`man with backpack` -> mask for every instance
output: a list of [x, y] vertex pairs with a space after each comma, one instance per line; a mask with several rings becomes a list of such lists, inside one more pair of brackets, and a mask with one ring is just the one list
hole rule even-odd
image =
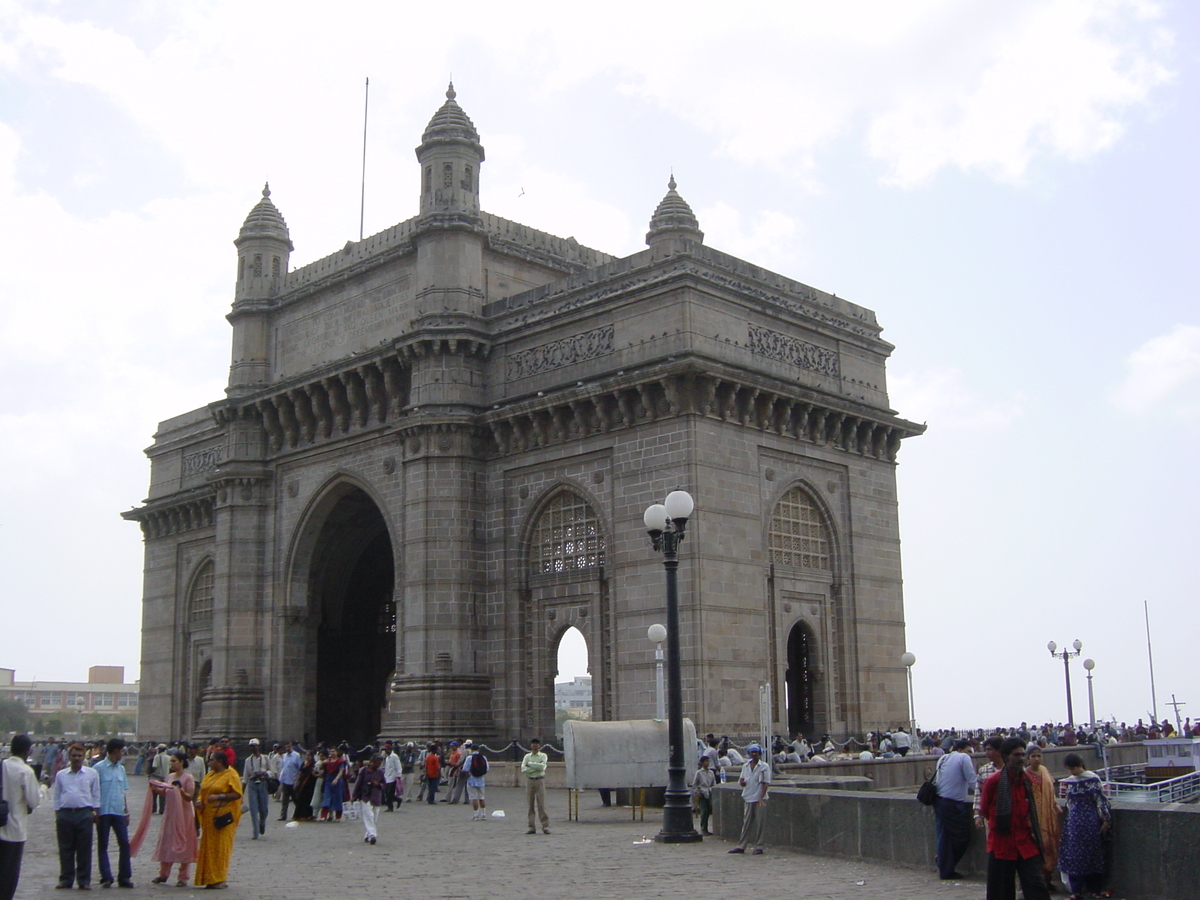
[[485, 777], [490, 768], [488, 761], [481, 750], [475, 749], [461, 766], [466, 775], [466, 788], [467, 796], [471, 803], [473, 811], [472, 820], [486, 820], [485, 783]]

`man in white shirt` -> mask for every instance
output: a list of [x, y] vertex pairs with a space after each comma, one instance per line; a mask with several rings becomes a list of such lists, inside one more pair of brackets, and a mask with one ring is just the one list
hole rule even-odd
[[753, 855], [761, 855], [763, 851], [763, 834], [765, 819], [765, 809], [768, 791], [771, 783], [771, 766], [761, 759], [762, 747], [755, 743], [746, 748], [750, 758], [742, 767], [739, 783], [743, 788], [742, 797], [744, 804], [743, 826], [739, 844], [728, 853], [745, 853], [747, 845], [754, 843]]
[[892, 735], [892, 741], [896, 754], [902, 757], [907, 755], [911, 747], [911, 737], [904, 731], [903, 726], [895, 730]]
[[264, 834], [268, 813], [268, 787], [269, 771], [267, 757], [262, 756], [260, 740], [255, 738], [249, 741], [250, 753], [245, 759], [242, 778], [245, 794], [251, 817], [252, 839], [256, 840]]
[[77, 882], [80, 889], [90, 889], [94, 824], [100, 805], [100, 775], [92, 768], [83, 765], [87, 751], [81, 743], [73, 743], [68, 750], [69, 767], [58, 770], [53, 787], [53, 803], [56, 815], [56, 830], [60, 861], [59, 888], [69, 889]]
[[[397, 802], [402, 802], [403, 783], [402, 778], [402, 764], [399, 756], [389, 741], [384, 748], [384, 759], [383, 764], [385, 783], [385, 799], [387, 811], [392, 812]], [[401, 792], [400, 797], [396, 795]]]
[[26, 836], [26, 818], [39, 805], [40, 797], [38, 782], [34, 770], [25, 762], [31, 747], [31, 740], [27, 734], [19, 734], [13, 737], [10, 748], [11, 756], [0, 764], [0, 789], [9, 807], [8, 821], [0, 830], [0, 900], [12, 900], [18, 883]]

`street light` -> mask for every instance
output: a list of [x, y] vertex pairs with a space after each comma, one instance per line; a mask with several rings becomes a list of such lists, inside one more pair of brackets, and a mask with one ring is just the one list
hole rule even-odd
[[900, 661], [906, 668], [907, 672], [910, 706], [910, 723], [909, 735], [915, 737], [915, 730], [916, 724], [913, 694], [912, 668], [916, 661], [916, 656], [911, 652], [907, 651], [901, 655]]
[[1065, 648], [1061, 651], [1057, 651], [1058, 645], [1052, 640], [1048, 642], [1047, 647], [1052, 656], [1063, 659], [1064, 667], [1066, 687], [1068, 716], [1068, 726], [1074, 728], [1073, 706], [1071, 692], [1069, 668], [1069, 660], [1079, 656], [1083, 643], [1077, 639], [1072, 642], [1073, 652]]
[[1094, 731], [1096, 724], [1092, 678], [1093, 678], [1092, 672], [1095, 667], [1095, 661], [1090, 658], [1083, 660], [1083, 666], [1087, 671], [1088, 691], [1090, 726]]
[[644, 512], [644, 523], [655, 551], [662, 553], [666, 579], [666, 619], [668, 702], [668, 738], [669, 742], [668, 785], [665, 794], [662, 831], [654, 837], [657, 842], [666, 843], [700, 842], [702, 838], [693, 825], [689, 792], [686, 783], [685, 749], [683, 745], [682, 681], [680, 654], [678, 594], [677, 584], [678, 548], [685, 536], [687, 521], [694, 509], [694, 499], [685, 491], [677, 490], [669, 493], [663, 504], [653, 504]]
[[665, 718], [664, 655], [662, 643], [668, 634], [666, 628], [660, 624], [652, 624], [648, 629], [647, 633], [649, 640], [655, 643], [656, 679], [656, 720], [662, 722]]

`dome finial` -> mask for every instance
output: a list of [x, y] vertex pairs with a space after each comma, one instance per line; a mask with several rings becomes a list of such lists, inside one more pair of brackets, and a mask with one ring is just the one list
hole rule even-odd
[[672, 191], [676, 190], [677, 185], [673, 175], [673, 168], [671, 171], [670, 178], [668, 184], [668, 188]]
[[269, 198], [271, 194], [269, 187], [269, 182], [265, 182], [264, 187], [262, 191], [262, 196], [265, 198]]
[[448, 88], [446, 94], [447, 99], [452, 100], [456, 99], [456, 92], [454, 88], [452, 78], [449, 83]]

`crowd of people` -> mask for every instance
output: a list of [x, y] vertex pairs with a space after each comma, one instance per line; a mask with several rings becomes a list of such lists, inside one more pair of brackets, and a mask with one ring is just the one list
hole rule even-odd
[[[0, 826], [0, 900], [11, 900], [17, 887], [26, 834], [26, 819], [44, 800], [52, 798], [60, 864], [57, 888], [91, 890], [93, 851], [98, 858], [100, 886], [133, 887], [133, 861], [145, 843], [156, 814], [161, 821], [151, 858], [160, 865], [151, 883], [224, 889], [242, 814], [249, 812], [252, 840], [266, 836], [271, 798], [279, 802], [279, 821], [337, 823], [357, 818], [364, 828], [364, 844], [378, 844], [377, 816], [382, 809], [392, 813], [404, 802], [470, 804], [474, 821], [487, 819], [486, 778], [491, 765], [482, 748], [469, 741], [384, 743], [355, 750], [346, 744], [305, 749], [295, 742], [274, 743], [266, 753], [259, 739], [252, 739], [239, 767], [237, 753], [227, 736], [214, 739], [204, 746], [184, 741], [129, 747], [119, 738], [89, 744], [46, 741], [36, 745], [24, 734], [15, 736], [0, 773], [0, 799], [8, 801], [13, 812]], [[526, 784], [529, 834], [550, 832], [545, 797], [545, 777], [549, 759], [536, 738], [519, 763]], [[136, 754], [135, 773], [148, 775], [148, 789], [136, 830], [130, 834], [129, 783], [124, 759], [127, 749]], [[117, 843], [117, 868], [114, 875], [108, 850], [110, 841]]]

